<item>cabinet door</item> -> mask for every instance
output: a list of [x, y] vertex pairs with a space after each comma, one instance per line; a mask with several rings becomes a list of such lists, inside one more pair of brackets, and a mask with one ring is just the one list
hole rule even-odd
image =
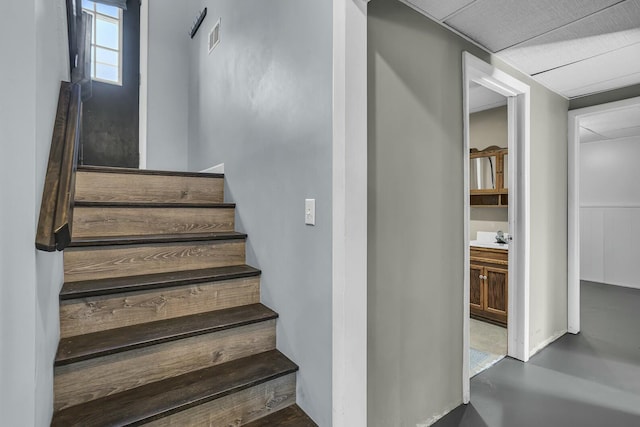
[[508, 270], [492, 267], [485, 267], [485, 274], [487, 278], [485, 281], [485, 293], [484, 297], [485, 311], [503, 317], [505, 322], [507, 318], [507, 308], [508, 300], [507, 295], [508, 285]]
[[483, 276], [484, 268], [479, 266], [471, 265], [470, 268], [470, 307], [473, 309], [484, 310], [483, 297], [483, 282], [484, 284]]

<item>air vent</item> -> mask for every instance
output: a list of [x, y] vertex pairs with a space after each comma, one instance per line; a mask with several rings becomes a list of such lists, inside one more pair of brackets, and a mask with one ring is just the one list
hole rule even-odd
[[212, 29], [209, 34], [208, 41], [209, 54], [210, 53], [211, 53], [215, 47], [219, 44], [220, 40], [220, 19], [218, 19], [218, 20]]

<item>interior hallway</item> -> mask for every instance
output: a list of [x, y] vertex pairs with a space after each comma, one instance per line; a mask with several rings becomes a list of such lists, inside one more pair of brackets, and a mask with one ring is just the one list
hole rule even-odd
[[527, 365], [507, 357], [471, 380], [471, 403], [456, 409], [433, 426], [440, 427], [523, 427], [534, 426], [627, 427], [640, 425], [640, 290], [582, 281], [581, 290], [581, 333], [577, 335], [567, 334], [531, 358]]

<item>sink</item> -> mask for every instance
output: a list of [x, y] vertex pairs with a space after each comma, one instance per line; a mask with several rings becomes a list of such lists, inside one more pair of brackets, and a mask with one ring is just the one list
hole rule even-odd
[[473, 240], [470, 242], [470, 246], [475, 247], [487, 248], [494, 249], [499, 249], [508, 250], [508, 244], [499, 243], [484, 241], [477, 240]]

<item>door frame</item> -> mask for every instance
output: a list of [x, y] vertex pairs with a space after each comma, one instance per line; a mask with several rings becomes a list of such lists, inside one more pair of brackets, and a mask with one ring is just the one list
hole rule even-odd
[[602, 113], [625, 109], [634, 106], [640, 106], [640, 96], [623, 100], [568, 111], [568, 281], [567, 285], [568, 299], [568, 332], [575, 334], [580, 333], [580, 207], [580, 141], [579, 128], [581, 119]]
[[147, 80], [148, 70], [149, 25], [149, 0], [140, 0], [140, 67], [139, 104], [139, 169], [147, 169], [147, 131], [148, 115], [148, 84]]
[[467, 52], [463, 52], [463, 110], [464, 132], [463, 156], [464, 180], [464, 247], [463, 334], [462, 381], [463, 402], [467, 404], [470, 400], [469, 356], [470, 342], [470, 252], [469, 224], [470, 218], [469, 151], [470, 147], [469, 134], [469, 83], [474, 82], [507, 97], [508, 101], [509, 197], [509, 232], [515, 239], [510, 243], [509, 256], [509, 273], [508, 294], [508, 356], [527, 362], [530, 354], [529, 344], [530, 216], [530, 87], [526, 84]]
[[332, 203], [332, 412], [332, 425], [336, 427], [363, 427], [367, 425], [367, 188], [367, 117], [368, 113], [367, 104], [367, 0], [333, 0], [333, 66]]

